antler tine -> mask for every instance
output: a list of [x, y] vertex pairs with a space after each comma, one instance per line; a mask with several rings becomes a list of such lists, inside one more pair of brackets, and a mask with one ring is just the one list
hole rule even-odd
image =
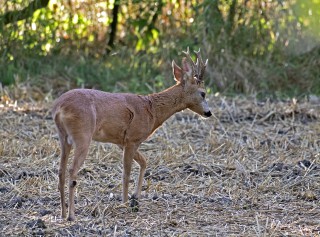
[[203, 80], [203, 77], [205, 70], [206, 67], [208, 62], [208, 58], [205, 63], [203, 62], [200, 52], [200, 47], [198, 51], [193, 51], [196, 53], [197, 57], [197, 61], [196, 65], [197, 67], [197, 71], [199, 72], [198, 76], [198, 80], [201, 81]]
[[186, 51], [181, 51], [186, 55], [187, 59], [191, 62], [189, 63], [192, 63], [192, 67], [193, 71], [197, 70], [197, 67], [195, 63], [192, 59], [189, 52], [189, 47], [187, 47], [187, 51], [185, 52]]
[[200, 47], [198, 51], [193, 51], [196, 53], [197, 57], [197, 60], [198, 58], [200, 62], [200, 66], [206, 66], [208, 61], [208, 60], [207, 58], [206, 63], [203, 63], [203, 62], [200, 52]]

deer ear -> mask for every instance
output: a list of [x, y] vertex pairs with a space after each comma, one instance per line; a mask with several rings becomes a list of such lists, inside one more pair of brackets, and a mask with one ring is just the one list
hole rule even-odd
[[173, 59], [172, 64], [173, 73], [175, 81], [180, 82], [182, 81], [182, 69], [176, 64], [174, 60]]

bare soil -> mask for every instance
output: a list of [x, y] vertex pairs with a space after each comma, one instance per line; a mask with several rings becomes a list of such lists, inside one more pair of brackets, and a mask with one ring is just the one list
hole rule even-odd
[[[70, 222], [60, 219], [60, 201], [57, 186], [60, 148], [50, 112], [50, 104], [32, 103], [11, 104], [7, 102], [0, 105], [0, 236], [320, 236], [320, 100], [259, 101], [254, 99], [240, 97], [231, 99], [217, 96], [210, 98], [210, 104], [215, 115], [208, 119], [202, 119], [187, 110], [173, 116], [149, 139], [140, 148], [148, 158], [148, 164], [139, 211], [135, 212], [121, 204], [121, 175], [122, 169], [121, 152], [115, 145], [92, 142], [90, 152], [79, 174], [79, 180], [76, 195], [76, 221]], [[131, 192], [138, 172], [136, 164], [132, 173]]]

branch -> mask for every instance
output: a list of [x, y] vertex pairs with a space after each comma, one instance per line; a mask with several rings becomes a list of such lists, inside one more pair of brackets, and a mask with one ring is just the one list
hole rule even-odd
[[35, 11], [39, 9], [44, 8], [48, 6], [49, 0], [35, 0], [28, 5], [28, 6], [21, 10], [10, 11], [0, 16], [0, 25], [5, 25], [16, 22], [22, 20], [26, 19], [32, 16]]

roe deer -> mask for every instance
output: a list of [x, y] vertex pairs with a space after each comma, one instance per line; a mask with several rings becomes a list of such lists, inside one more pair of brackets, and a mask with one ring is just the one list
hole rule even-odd
[[165, 121], [175, 113], [185, 109], [189, 109], [204, 117], [209, 117], [212, 115], [205, 99], [206, 92], [204, 85], [203, 77], [207, 63], [203, 61], [200, 54], [200, 50], [196, 52], [197, 59], [196, 64], [192, 59], [188, 51], [183, 53], [187, 56], [182, 59], [182, 69], [174, 61], [172, 62], [173, 74], [177, 84], [159, 93], [150, 94], [145, 96], [127, 93], [109, 93], [91, 89], [73, 89], [60, 96], [54, 103], [52, 113], [58, 132], [61, 148], [61, 158], [59, 170], [59, 181], [58, 188], [60, 192], [61, 204], [61, 214], [62, 218], [66, 218], [66, 209], [64, 188], [65, 184], [67, 160], [73, 144], [75, 149], [73, 162], [69, 170], [69, 207], [68, 220], [73, 221], [75, 218], [74, 197], [75, 187], [77, 183], [77, 174], [87, 155], [89, 146], [91, 140], [102, 142], [110, 142], [118, 145], [123, 151], [122, 202], [128, 203], [128, 190], [130, 173], [133, 159], [139, 164], [140, 168], [134, 193], [131, 198], [131, 206], [135, 207], [139, 204], [137, 201], [140, 197], [143, 179], [146, 167], [146, 159], [138, 150], [139, 145], [144, 141]]

